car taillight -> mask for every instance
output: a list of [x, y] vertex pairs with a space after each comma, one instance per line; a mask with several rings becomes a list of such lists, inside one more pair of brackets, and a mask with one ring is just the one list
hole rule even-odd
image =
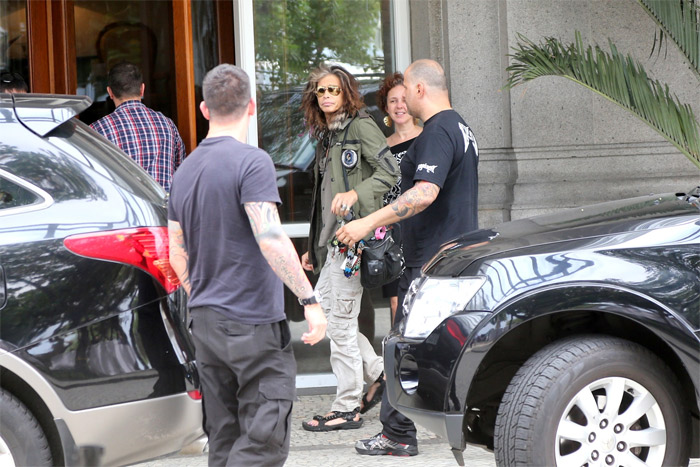
[[64, 245], [71, 251], [81, 256], [117, 262], [132, 265], [141, 269], [153, 276], [165, 289], [167, 293], [171, 293], [179, 287], [180, 283], [169, 262], [169, 243], [167, 227], [142, 227], [118, 230], [105, 231], [69, 236], [64, 239]]
[[200, 391], [198, 390], [191, 390], [186, 392], [191, 399], [196, 400], [200, 400], [202, 399], [202, 395]]

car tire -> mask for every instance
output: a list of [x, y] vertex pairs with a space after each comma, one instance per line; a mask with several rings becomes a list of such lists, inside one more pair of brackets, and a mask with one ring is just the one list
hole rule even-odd
[[5, 465], [30, 466], [52, 466], [52, 458], [48, 441], [39, 423], [26, 406], [6, 390], [0, 390], [0, 464]]
[[622, 339], [605, 336], [578, 336], [558, 341], [538, 351], [516, 373], [503, 396], [496, 419], [494, 444], [497, 466], [519, 466], [546, 465], [550, 466], [641, 465], [640, 459], [650, 466], [673, 465], [689, 465], [690, 429], [688, 412], [683, 406], [677, 378], [659, 358], [642, 346]]

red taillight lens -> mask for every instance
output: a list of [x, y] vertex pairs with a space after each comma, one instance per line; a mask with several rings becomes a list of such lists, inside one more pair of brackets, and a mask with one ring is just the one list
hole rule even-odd
[[178, 289], [180, 283], [169, 263], [169, 243], [167, 227], [142, 227], [137, 228], [97, 232], [70, 236], [64, 239], [64, 245], [71, 251], [82, 256], [118, 262], [135, 266], [145, 271], [154, 277], [165, 289], [168, 294]]
[[191, 399], [196, 400], [200, 400], [202, 399], [202, 395], [200, 391], [198, 390], [191, 390], [186, 392]]

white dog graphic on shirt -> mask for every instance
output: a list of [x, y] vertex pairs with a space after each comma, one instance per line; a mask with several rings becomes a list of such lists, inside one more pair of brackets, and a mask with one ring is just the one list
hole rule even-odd
[[419, 164], [416, 170], [417, 171], [425, 170], [428, 173], [435, 173], [435, 169], [439, 166], [436, 165], [420, 164]]

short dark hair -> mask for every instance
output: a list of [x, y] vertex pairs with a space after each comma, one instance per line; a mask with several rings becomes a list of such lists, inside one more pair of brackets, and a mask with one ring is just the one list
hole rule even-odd
[[239, 67], [229, 64], [222, 64], [213, 68], [205, 75], [202, 86], [203, 97], [206, 105], [211, 115], [215, 117], [240, 117], [245, 111], [251, 97], [250, 81], [246, 72]]
[[141, 89], [143, 82], [143, 76], [139, 68], [132, 63], [124, 61], [113, 66], [109, 71], [107, 85], [111, 88], [112, 92], [116, 98], [140, 97]]
[[24, 93], [28, 92], [28, 88], [27, 84], [23, 78], [19, 73], [7, 71], [0, 72], [0, 92]]
[[386, 113], [387, 103], [387, 97], [390, 90], [397, 86], [404, 85], [404, 79], [403, 74], [399, 72], [395, 72], [385, 78], [378, 92], [376, 97], [378, 106], [382, 112]]

